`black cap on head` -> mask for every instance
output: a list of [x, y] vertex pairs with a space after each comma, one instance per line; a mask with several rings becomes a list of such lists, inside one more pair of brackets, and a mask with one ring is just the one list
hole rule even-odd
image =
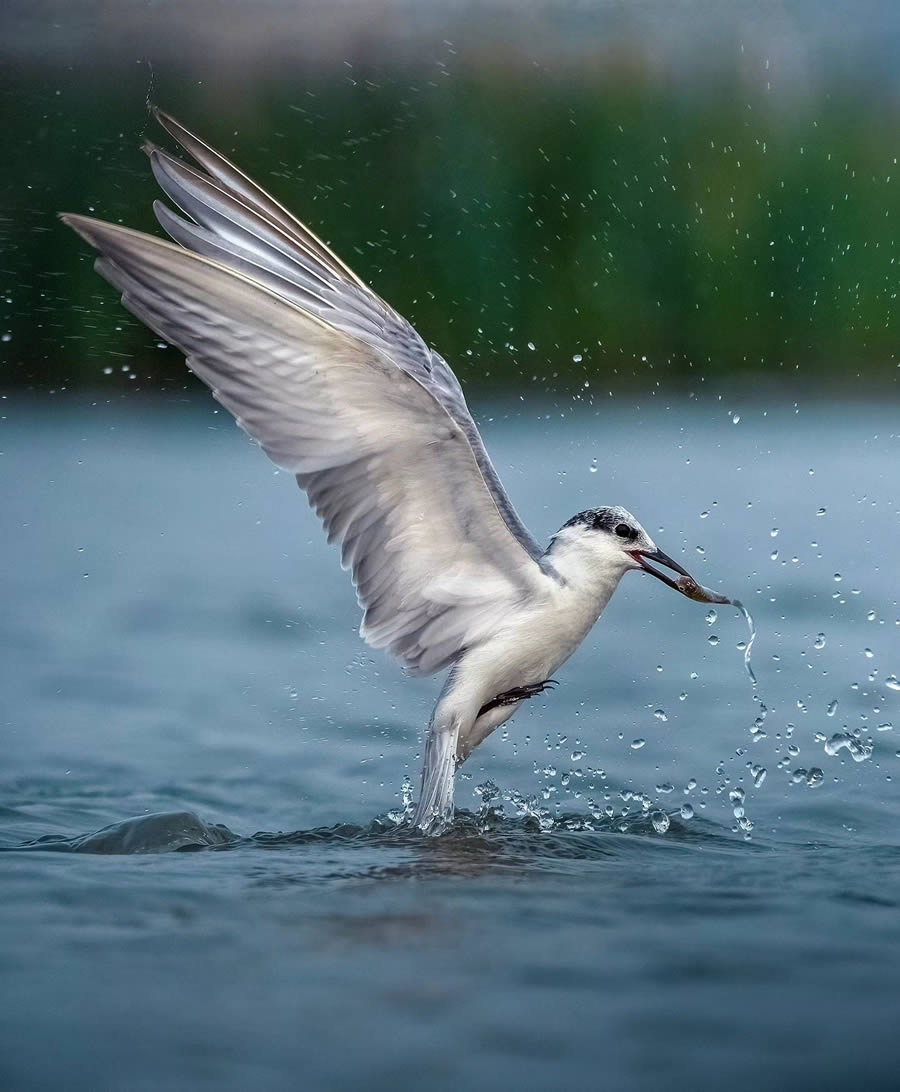
[[583, 526], [587, 529], [615, 534], [622, 538], [635, 539], [639, 533], [634, 524], [633, 517], [625, 510], [616, 506], [583, 510], [565, 523], [563, 527]]

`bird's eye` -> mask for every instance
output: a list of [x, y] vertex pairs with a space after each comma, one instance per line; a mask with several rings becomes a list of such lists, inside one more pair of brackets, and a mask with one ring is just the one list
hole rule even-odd
[[629, 538], [633, 537], [633, 531], [627, 524], [621, 523], [615, 527], [615, 531], [616, 535], [623, 538]]

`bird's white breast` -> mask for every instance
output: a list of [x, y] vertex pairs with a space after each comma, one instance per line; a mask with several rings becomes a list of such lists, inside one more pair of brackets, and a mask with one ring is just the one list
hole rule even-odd
[[480, 703], [515, 687], [531, 685], [548, 679], [578, 648], [607, 604], [618, 580], [605, 582], [599, 587], [586, 588], [564, 580], [548, 578], [543, 594], [509, 612], [490, 640], [468, 652], [458, 666], [457, 684], [477, 690]]

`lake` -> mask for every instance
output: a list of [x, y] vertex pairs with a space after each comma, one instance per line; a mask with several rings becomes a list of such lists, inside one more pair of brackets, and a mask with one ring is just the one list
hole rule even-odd
[[526, 523], [544, 541], [576, 510], [620, 502], [704, 584], [743, 600], [756, 620], [755, 693], [743, 665], [747, 628], [735, 610], [694, 604], [639, 574], [628, 575], [594, 632], [558, 676], [559, 688], [530, 702], [473, 755], [457, 787], [458, 824], [440, 839], [420, 839], [402, 825], [406, 778], [416, 788], [423, 731], [440, 682], [405, 678], [397, 665], [360, 643], [354, 592], [289, 474], [279, 473], [201, 393], [148, 397], [7, 396], [1, 428], [4, 535], [0, 854], [0, 1080], [4, 1089], [514, 1088], [896, 1087], [900, 900], [900, 681], [898, 416], [891, 404], [604, 398], [592, 407], [527, 400], [475, 407], [495, 464]]

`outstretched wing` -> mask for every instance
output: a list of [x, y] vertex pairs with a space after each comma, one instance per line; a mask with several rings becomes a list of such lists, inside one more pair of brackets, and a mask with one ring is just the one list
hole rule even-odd
[[167, 116], [159, 119], [206, 170], [199, 172], [152, 147], [152, 167], [164, 190], [193, 222], [156, 203], [157, 218], [179, 245], [86, 217], [67, 215], [62, 218], [100, 252], [95, 268], [122, 292], [123, 304], [157, 333], [184, 351], [188, 364], [276, 464], [293, 472], [324, 524], [330, 541], [341, 542], [343, 565], [351, 571], [364, 614], [360, 632], [370, 645], [389, 649], [416, 673], [435, 672], [493, 633], [508, 609], [538, 591], [549, 578], [539, 564], [543, 552], [518, 519], [491, 465], [454, 374], [438, 355], [430, 352], [410, 325], [369, 290], [323, 243], [227, 161]]

